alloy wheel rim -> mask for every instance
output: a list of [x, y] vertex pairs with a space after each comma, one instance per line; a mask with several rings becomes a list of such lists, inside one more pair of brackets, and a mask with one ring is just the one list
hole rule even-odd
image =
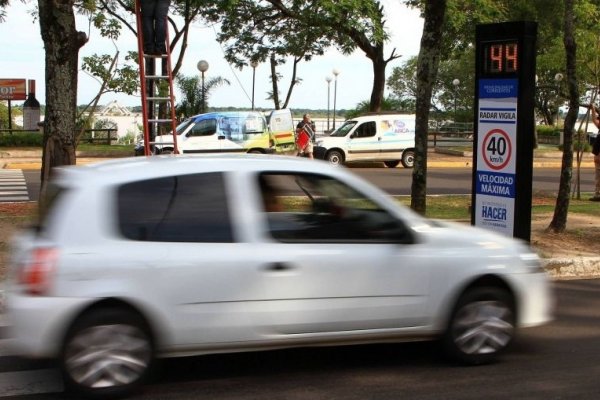
[[457, 347], [464, 353], [469, 354], [488, 354], [495, 353], [506, 347], [512, 338], [514, 330], [512, 314], [511, 310], [503, 303], [496, 301], [478, 301], [465, 305], [456, 315], [453, 327], [454, 339]]
[[73, 337], [66, 348], [65, 361], [66, 368], [71, 378], [80, 385], [91, 388], [103, 388], [127, 385], [139, 379], [148, 368], [151, 357], [151, 348], [148, 338], [141, 329], [130, 325], [121, 324], [95, 326], [82, 330]]

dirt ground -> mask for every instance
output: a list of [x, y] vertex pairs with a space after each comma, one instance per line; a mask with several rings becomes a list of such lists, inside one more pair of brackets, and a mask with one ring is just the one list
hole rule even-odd
[[[568, 216], [566, 233], [557, 234], [546, 231], [552, 217], [552, 213], [533, 215], [531, 245], [542, 258], [558, 258], [578, 256], [600, 256], [600, 216], [594, 216], [572, 213]], [[10, 239], [16, 229], [30, 221], [36, 210], [37, 203], [0, 203], [0, 281], [4, 280], [6, 267], [8, 260], [8, 254]]]
[[532, 231], [531, 244], [541, 257], [546, 258], [559, 258], [573, 256], [600, 256], [600, 217], [583, 214], [569, 213], [567, 220], [567, 227], [566, 232], [559, 234], [546, 231], [552, 219], [553, 213], [534, 215], [532, 222]]

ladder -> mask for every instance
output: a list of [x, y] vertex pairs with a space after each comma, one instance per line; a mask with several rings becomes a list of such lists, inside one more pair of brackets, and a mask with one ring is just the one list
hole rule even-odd
[[165, 24], [166, 30], [166, 54], [162, 55], [144, 54], [141, 6], [141, 0], [135, 0], [135, 7], [137, 27], [138, 51], [138, 57], [140, 76], [140, 86], [142, 105], [144, 144], [144, 154], [147, 156], [160, 153], [154, 149], [155, 137], [161, 131], [170, 128], [174, 140], [170, 143], [162, 141], [159, 143], [173, 148], [173, 153], [178, 154], [174, 95], [169, 34], [168, 24]]

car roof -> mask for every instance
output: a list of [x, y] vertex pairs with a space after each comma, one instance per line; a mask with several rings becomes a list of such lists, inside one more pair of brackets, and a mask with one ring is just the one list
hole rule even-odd
[[350, 119], [351, 120], [361, 121], [366, 120], [387, 120], [391, 119], [410, 120], [414, 120], [416, 116], [413, 114], [399, 114], [384, 113], [380, 114], [370, 114], [358, 116]]
[[190, 119], [195, 120], [199, 120], [209, 118], [213, 118], [217, 116], [222, 117], [233, 117], [251, 115], [256, 115], [261, 117], [265, 117], [261, 112], [255, 111], [216, 111], [214, 112], [205, 113], [192, 116]]

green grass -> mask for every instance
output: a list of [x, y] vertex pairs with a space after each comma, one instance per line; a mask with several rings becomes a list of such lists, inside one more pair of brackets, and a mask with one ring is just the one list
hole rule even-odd
[[116, 156], [119, 155], [124, 155], [129, 156], [133, 155], [133, 145], [106, 145], [94, 144], [80, 143], [77, 148], [77, 151], [82, 151], [86, 152], [103, 154]]
[[[426, 216], [430, 218], [443, 219], [453, 219], [457, 220], [464, 219], [470, 219], [470, 213], [469, 209], [471, 202], [471, 196], [458, 195], [456, 196], [428, 196], [426, 202]], [[410, 207], [411, 200], [409, 196], [402, 196], [395, 199], [405, 206]]]
[[[465, 219], [470, 219], [470, 214], [469, 209], [471, 202], [471, 196], [459, 196], [427, 196], [427, 200], [426, 216], [430, 218], [441, 219], [454, 219], [458, 220]], [[589, 195], [583, 195], [582, 200], [570, 199], [569, 213], [575, 213], [596, 216], [600, 216], [600, 204], [588, 201]], [[552, 197], [536, 196], [533, 200], [532, 215], [538, 214], [553, 213], [554, 211], [556, 199]], [[395, 198], [403, 205], [410, 207], [410, 197], [405, 196]]]

